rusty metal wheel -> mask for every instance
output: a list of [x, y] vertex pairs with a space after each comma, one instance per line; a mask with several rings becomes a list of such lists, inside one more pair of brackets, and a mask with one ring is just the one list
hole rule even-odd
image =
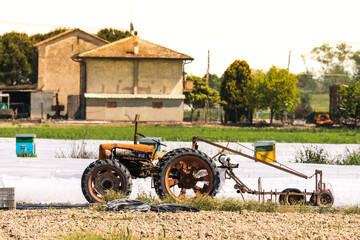
[[219, 174], [216, 166], [212, 159], [209, 158], [206, 154], [194, 149], [182, 148], [174, 151], [166, 157], [161, 160], [159, 176], [155, 179], [156, 183], [155, 186], [157, 194], [161, 197], [169, 196], [178, 201], [182, 201], [185, 197], [206, 196], [214, 196], [217, 192], [220, 181]]
[[321, 191], [316, 197], [316, 205], [322, 207], [331, 207], [333, 205], [334, 199], [331, 193], [327, 191]]
[[116, 192], [122, 191], [125, 195], [129, 195], [131, 192], [132, 183], [132, 179], [130, 174], [126, 167], [120, 163], [112, 160], [97, 160], [89, 165], [84, 171], [81, 181], [81, 185], [84, 196], [90, 203], [105, 202], [103, 196], [106, 190], [113, 190]]

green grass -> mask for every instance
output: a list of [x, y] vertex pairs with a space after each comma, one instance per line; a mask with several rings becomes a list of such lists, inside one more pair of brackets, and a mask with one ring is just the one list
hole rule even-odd
[[329, 94], [327, 93], [323, 93], [325, 94], [313, 94], [311, 95], [311, 99], [310, 103], [313, 109], [313, 110], [322, 111], [329, 111]]
[[[307, 143], [360, 144], [360, 128], [354, 129], [341, 128], [337, 129], [319, 128], [239, 128], [235, 127], [231, 128], [227, 127], [192, 127], [170, 126], [143, 126], [139, 125], [138, 132], [142, 133], [149, 137], [162, 137], [162, 141], [191, 141], [193, 136], [204, 136], [216, 138], [224, 138], [239, 142], [255, 142], [258, 140], [274, 140], [278, 142], [301, 143]], [[0, 137], [7, 137], [14, 138], [15, 134], [24, 133], [29, 133], [36, 134], [36, 138], [53, 139], [64, 139], [77, 140], [86, 139], [109, 140], [133, 140], [134, 132], [134, 126], [121, 127], [117, 126], [100, 126], [78, 127], [56, 127], [42, 126], [40, 127], [17, 127], [1, 128]]]

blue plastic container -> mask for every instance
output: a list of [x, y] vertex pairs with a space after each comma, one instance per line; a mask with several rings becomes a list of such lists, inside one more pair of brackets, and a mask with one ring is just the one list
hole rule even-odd
[[34, 134], [16, 134], [16, 154], [23, 154], [27, 153], [30, 154], [34, 154], [36, 153], [35, 142], [36, 135]]

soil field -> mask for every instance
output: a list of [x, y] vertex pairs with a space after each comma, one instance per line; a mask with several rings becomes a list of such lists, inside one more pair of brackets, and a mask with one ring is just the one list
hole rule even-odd
[[157, 213], [153, 212], [143, 213], [121, 212], [105, 212], [86, 209], [82, 210], [61, 210], [51, 209], [49, 210], [22, 210], [0, 211], [0, 239], [53, 239], [60, 234], [64, 234], [73, 231], [92, 231], [97, 230], [105, 233], [130, 230], [132, 235], [137, 239], [163, 239], [165, 233], [166, 239], [360, 239], [360, 215], [326, 214], [272, 213], [261, 213], [244, 211], [240, 212], [209, 212], [203, 211], [196, 213]]

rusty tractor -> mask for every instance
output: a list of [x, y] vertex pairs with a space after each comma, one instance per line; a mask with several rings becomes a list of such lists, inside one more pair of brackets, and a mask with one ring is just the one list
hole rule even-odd
[[[193, 137], [193, 141], [192, 148], [178, 148], [162, 154], [158, 150], [161, 145], [166, 146], [158, 140], [152, 139], [155, 145], [138, 144], [137, 136], [146, 137], [142, 134], [137, 132], [137, 127], [139, 120], [139, 115], [135, 116], [135, 125], [134, 144], [107, 143], [99, 145], [99, 159], [91, 163], [84, 171], [81, 180], [81, 185], [82, 191], [86, 199], [91, 203], [104, 202], [104, 194], [109, 190], [120, 191], [129, 196], [132, 189], [132, 179], [137, 178], [144, 178], [151, 177], [156, 192], [160, 198], [169, 196], [178, 201], [182, 201], [185, 197], [208, 196], [215, 196], [218, 191], [220, 180], [218, 168], [214, 160], [218, 159], [220, 164], [219, 168], [225, 168], [226, 177], [235, 181], [234, 187], [244, 200], [243, 193], [254, 194], [260, 196], [270, 195], [281, 202], [288, 204], [293, 204], [302, 201], [315, 205], [322, 206], [332, 206], [334, 199], [331, 191], [325, 188], [325, 184], [322, 181], [322, 171], [316, 170], [314, 175], [309, 177], [283, 165], [273, 161], [265, 161], [230, 148], [226, 145], [213, 142], [207, 138]], [[306, 179], [316, 176], [316, 186], [313, 192], [302, 192], [298, 189], [288, 188], [281, 192], [273, 191], [269, 192], [265, 192], [261, 190], [253, 190], [247, 187], [234, 173], [233, 169], [239, 165], [230, 163], [230, 158], [223, 154], [225, 151], [246, 157], [255, 161], [286, 172]], [[211, 157], [204, 153], [198, 150], [198, 142], [202, 142], [211, 145], [221, 150], [215, 156]], [[307, 196], [310, 196], [309, 202], [305, 200]]]

